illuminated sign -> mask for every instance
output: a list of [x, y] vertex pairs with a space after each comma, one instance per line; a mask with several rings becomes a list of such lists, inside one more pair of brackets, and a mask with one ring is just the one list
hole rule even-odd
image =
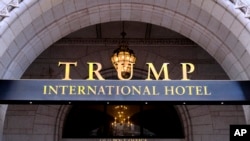
[[225, 102], [229, 101], [236, 102], [240, 102], [249, 101], [249, 96], [247, 95], [250, 91], [250, 81], [192, 81], [194, 80], [186, 81], [168, 81], [164, 80], [160, 81], [154, 80], [150, 81], [138, 80], [123, 81], [117, 80], [95, 80], [91, 81], [85, 80], [73, 80], [69, 81], [55, 80], [0, 80], [1, 91], [0, 100], [2, 103], [10, 101], [52, 101], [56, 102], [69, 101], [73, 102], [74, 101], [176, 101], [174, 102], [183, 101], [201, 102], [208, 101], [221, 101]]
[[[195, 66], [191, 63], [180, 63], [180, 67], [182, 71], [182, 80], [170, 80], [168, 72], [168, 67], [169, 63], [163, 63], [159, 72], [158, 73], [152, 63], [146, 63], [148, 66], [148, 77], [144, 80], [130, 80], [131, 77], [125, 79], [119, 74], [121, 70], [117, 70], [119, 80], [105, 80], [101, 75], [100, 71], [102, 68], [100, 63], [96, 62], [89, 62], [89, 75], [87, 80], [71, 80], [70, 75], [70, 69], [72, 65], [76, 67], [78, 62], [59, 62], [58, 66], [65, 65], [65, 76], [63, 80], [0, 80], [0, 90], [1, 88], [0, 102], [5, 103], [23, 101], [33, 101], [40, 102], [44, 101], [51, 102], [67, 102], [74, 101], [78, 102], [85, 101], [169, 101], [178, 102], [180, 101], [185, 102], [189, 101], [196, 102], [205, 102], [203, 101], [212, 102], [216, 101], [225, 102], [248, 102], [250, 99], [248, 95], [250, 92], [250, 81], [196, 81], [188, 79], [188, 74], [194, 72]], [[152, 81], [151, 75], [156, 79]], [[163, 79], [159, 80], [161, 74]], [[132, 71], [130, 75], [133, 75]]]
[[[169, 63], [163, 63], [159, 73], [158, 73], [153, 64], [154, 63], [146, 63], [148, 66], [148, 74], [146, 79], [144, 80], [152, 80], [151, 75], [152, 73], [154, 76], [155, 80], [159, 80], [161, 73], [164, 77], [163, 80], [170, 80], [168, 68]], [[95, 80], [94, 75], [96, 76], [98, 80], [105, 80], [100, 73], [102, 66], [100, 63], [96, 62], [88, 62], [89, 68], [88, 73], [89, 71], [89, 75], [87, 80]], [[180, 63], [180, 68], [182, 71], [182, 79], [180, 80], [189, 80], [188, 78], [188, 74], [193, 73], [195, 69], [195, 66], [191, 63]], [[65, 78], [64, 76], [63, 80], [71, 80], [70, 75], [70, 70], [71, 66], [76, 67], [77, 67], [77, 62], [60, 62], [59, 61], [58, 66], [65, 65]], [[122, 74], [121, 76], [122, 69], [121, 64], [118, 64], [118, 66], [117, 75], [120, 80], [129, 80], [132, 78], [133, 74], [133, 67], [131, 67], [131, 73], [129, 78], [123, 78]], [[130, 65], [133, 66], [133, 64]]]

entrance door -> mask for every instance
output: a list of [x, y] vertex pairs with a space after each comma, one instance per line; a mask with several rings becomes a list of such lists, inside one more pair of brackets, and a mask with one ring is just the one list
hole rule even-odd
[[180, 119], [173, 105], [168, 105], [162, 102], [152, 103], [132, 102], [134, 103], [115, 102], [107, 104], [101, 103], [82, 104], [74, 105], [70, 111], [65, 122], [63, 130], [63, 139], [75, 139], [100, 138], [98, 139], [107, 138], [150, 138], [179, 139], [184, 138], [184, 134], [183, 127], [181, 123]]

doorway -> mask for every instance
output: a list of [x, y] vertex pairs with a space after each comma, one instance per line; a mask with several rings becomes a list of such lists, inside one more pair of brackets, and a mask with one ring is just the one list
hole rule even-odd
[[176, 110], [173, 105], [169, 105], [163, 102], [155, 102], [149, 103], [145, 102], [114, 102], [110, 103], [94, 103], [79, 104], [73, 105], [69, 113], [68, 114], [64, 124], [62, 137], [65, 138], [167, 138], [175, 138], [177, 139], [184, 138], [184, 130], [180, 119], [178, 115]]

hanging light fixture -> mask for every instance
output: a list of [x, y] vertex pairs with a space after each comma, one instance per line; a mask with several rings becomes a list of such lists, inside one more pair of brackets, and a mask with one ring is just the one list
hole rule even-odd
[[121, 73], [124, 78], [128, 78], [130, 76], [131, 72], [131, 68], [134, 63], [135, 65], [136, 59], [135, 55], [133, 51], [134, 50], [129, 49], [128, 46], [128, 42], [124, 40], [126, 33], [124, 31], [124, 21], [122, 25], [123, 26], [123, 30], [121, 34], [122, 38], [122, 39], [119, 43], [119, 48], [115, 49], [111, 58], [112, 63], [116, 70], [118, 70], [118, 64], [121, 64]]
[[128, 114], [128, 107], [124, 105], [119, 105], [114, 107], [114, 120], [111, 124], [112, 130], [113, 135], [116, 136], [120, 136], [129, 135], [129, 134], [133, 135], [134, 127], [135, 126], [130, 120], [130, 116]]
[[115, 107], [114, 106], [115, 114], [114, 112], [115, 116], [114, 119], [115, 119], [113, 123], [112, 121], [112, 126], [116, 126], [118, 124], [122, 125], [121, 124], [128, 126], [131, 126], [132, 124], [130, 121], [130, 117], [131, 116], [127, 115], [127, 111], [128, 107], [124, 105], [119, 105]]

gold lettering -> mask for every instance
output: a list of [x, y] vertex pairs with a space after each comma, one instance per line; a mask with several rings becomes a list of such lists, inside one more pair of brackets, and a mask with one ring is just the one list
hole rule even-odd
[[203, 95], [202, 90], [202, 86], [196, 86], [196, 95]]
[[[146, 79], [144, 80], [152, 80], [151, 77], [151, 73], [155, 79], [155, 80], [159, 80], [161, 76], [163, 76], [163, 80], [172, 80], [169, 78], [169, 74], [168, 65], [171, 63], [163, 63], [161, 67], [159, 72], [158, 73], [156, 69], [153, 64], [154, 63], [146, 63], [148, 66], [148, 74]], [[89, 62], [87, 63], [89, 67], [88, 69], [89, 73], [87, 81], [88, 80], [94, 80], [96, 79], [101, 80], [105, 80], [102, 76], [100, 72], [102, 68], [102, 67], [101, 63], [95, 62]], [[122, 63], [118, 63], [117, 66], [117, 75], [120, 80], [128, 80], [132, 79], [133, 75], [133, 71], [134, 63], [129, 63], [128, 66], [130, 67], [126, 68], [125, 69]], [[180, 80], [191, 80], [188, 78], [188, 74], [190, 74], [194, 72], [195, 71], [195, 67], [194, 64], [190, 63], [180, 63], [182, 68], [182, 79]], [[71, 80], [70, 76], [71, 66], [77, 67], [77, 62], [63, 62], [59, 61], [58, 64], [59, 68], [61, 65], [65, 65], [65, 72], [63, 80]], [[129, 73], [125, 76], [122, 72], [126, 69], [130, 69], [130, 73]], [[47, 91], [48, 87], [46, 87], [48, 86], [44, 87], [44, 91]], [[189, 87], [189, 92], [194, 88]]]
[[64, 95], [65, 95], [65, 88], [68, 88], [68, 86], [64, 86], [62, 85], [60, 86], [59, 84], [59, 88], [61, 89], [61, 94]]
[[88, 94], [90, 94], [90, 92], [94, 94], [95, 96], [96, 94], [96, 88], [98, 87], [94, 86], [94, 88], [91, 86], [86, 87], [88, 88]]
[[176, 94], [179, 95], [184, 95], [185, 93], [185, 88], [181, 86], [177, 86], [175, 89]]
[[114, 88], [114, 86], [106, 86], [104, 87], [108, 88], [108, 95], [112, 95], [112, 88]]
[[105, 95], [105, 91], [103, 86], [100, 86], [98, 93], [98, 94], [102, 94]]
[[139, 96], [141, 93], [141, 86], [135, 87], [137, 86], [132, 86], [132, 94], [134, 95], [136, 92]]
[[152, 86], [153, 93], [151, 94], [154, 95], [159, 95], [159, 92], [157, 92], [156, 87], [157, 86]]
[[118, 78], [121, 80], [128, 80], [132, 79], [133, 73], [133, 67], [134, 63], [130, 63], [128, 64], [130, 67], [130, 74], [128, 75], [131, 75], [127, 78], [124, 78], [122, 74], [124, 74], [121, 72], [125, 71], [123, 70], [128, 68], [124, 68], [122, 64], [123, 63], [118, 63], [117, 72]]
[[186, 86], [186, 87], [188, 90], [188, 94], [191, 95], [193, 94], [193, 90], [195, 86]]
[[170, 91], [171, 96], [172, 95], [174, 95], [174, 86], [170, 86], [170, 88], [169, 90], [169, 86], [165, 86], [165, 95], [168, 95]]
[[131, 91], [130, 87], [128, 86], [125, 86], [121, 87], [121, 94], [124, 95], [129, 95]]
[[160, 76], [163, 71], [164, 75], [164, 79], [162, 80], [170, 80], [169, 77], [168, 68], [168, 64], [170, 63], [163, 63], [163, 64], [159, 73], [159, 75], [157, 72], [153, 64], [151, 63], [147, 63], [148, 67], [148, 76], [146, 80], [153, 80], [150, 78], [151, 70], [156, 80], [159, 80]]
[[208, 87], [206, 86], [204, 86], [204, 95], [211, 95], [211, 92], [208, 92]]
[[[95, 80], [93, 74], [95, 74], [99, 81], [100, 80], [104, 80], [104, 79], [101, 75], [99, 71], [102, 69], [102, 65], [100, 63], [94, 62], [88, 62], [89, 68], [89, 78], [86, 80]], [[98, 67], [97, 68], [95, 71], [94, 69], [94, 65]]]
[[[191, 80], [187, 78], [189, 77], [187, 75], [189, 72], [189, 74], [193, 72], [194, 72], [195, 68], [195, 66], [191, 63], [181, 63], [182, 67], [182, 80]], [[189, 67], [189, 70], [186, 69]]]
[[84, 86], [78, 86], [78, 95], [82, 95], [81, 94], [85, 95], [85, 90], [84, 92], [85, 88]]
[[149, 86], [145, 86], [143, 93], [144, 95], [146, 95], [144, 94], [151, 95], [150, 90], [148, 87]]
[[55, 86], [55, 88], [51, 85], [49, 85], [49, 94], [53, 94], [51, 93], [57, 94], [58, 92], [58, 86]]
[[43, 90], [43, 94], [46, 95], [47, 93], [47, 87], [48, 86], [44, 85]]
[[65, 78], [64, 76], [63, 80], [71, 80], [70, 75], [70, 66], [72, 65], [77, 66], [77, 62], [59, 62], [58, 64], [59, 68], [61, 65], [65, 65]]
[[211, 95], [211, 92], [208, 91], [208, 86], [165, 86], [165, 95], [182, 95], [186, 94], [191, 96], [192, 95], [202, 96], [203, 95]]
[[[64, 95], [68, 94], [69, 95], [91, 95], [89, 94], [98, 95], [113, 95], [111, 94], [122, 95], [150, 95], [155, 96], [160, 95], [159, 91], [157, 91], [157, 86], [129, 86], [131, 85], [123, 86], [95, 86], [87, 85], [86, 87], [81, 85], [44, 85], [43, 88], [43, 94], [45, 95], [49, 95], [53, 94], [57, 95], [59, 94]], [[192, 95], [201, 96], [208, 96], [213, 94], [209, 91], [209, 90], [208, 86], [185, 86], [179, 85], [181, 86], [164, 86], [165, 91], [165, 95], [178, 95], [180, 96], [185, 95], [194, 96]]]
[[116, 86], [116, 95], [119, 95], [120, 94], [119, 90], [120, 86]]
[[69, 95], [76, 95], [76, 86], [69, 86]]

